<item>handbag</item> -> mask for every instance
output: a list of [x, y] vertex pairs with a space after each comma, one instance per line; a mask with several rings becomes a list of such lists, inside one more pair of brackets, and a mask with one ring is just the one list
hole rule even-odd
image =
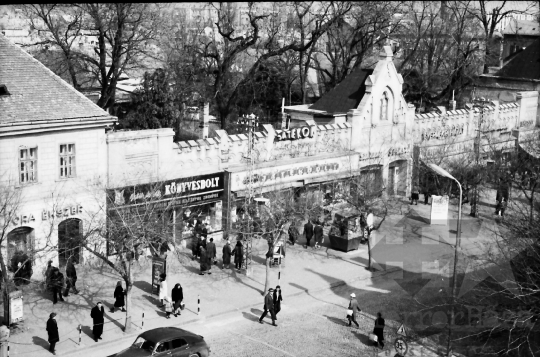
[[353, 310], [351, 309], [347, 309], [347, 316], [352, 316], [353, 314]]
[[372, 333], [369, 336], [369, 340], [373, 342], [378, 342], [378, 339], [376, 335]]
[[185, 304], [186, 303], [182, 302], [180, 304], [180, 309], [183, 310], [185, 309]]

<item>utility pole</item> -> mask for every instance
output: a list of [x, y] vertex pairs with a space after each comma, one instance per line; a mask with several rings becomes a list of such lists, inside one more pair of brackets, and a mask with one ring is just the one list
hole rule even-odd
[[478, 217], [478, 208], [479, 194], [478, 190], [480, 171], [480, 156], [481, 146], [482, 126], [484, 119], [484, 111], [489, 101], [482, 97], [478, 98], [474, 97], [476, 90], [475, 86], [473, 89], [473, 108], [477, 108], [481, 111], [478, 120], [477, 131], [474, 144], [475, 154], [475, 167], [474, 194], [473, 201], [471, 205], [471, 211], [470, 215], [473, 217]]
[[249, 207], [253, 202], [253, 182], [254, 154], [254, 134], [255, 128], [259, 126], [258, 117], [253, 114], [253, 113], [247, 116], [243, 116], [238, 119], [237, 124], [242, 126], [247, 131], [248, 141], [247, 154], [245, 157], [247, 160], [247, 179], [245, 202], [245, 214], [247, 214], [247, 231], [243, 234], [245, 238], [245, 261], [246, 275], [251, 275], [252, 271], [252, 264], [253, 228], [253, 218], [251, 215]]

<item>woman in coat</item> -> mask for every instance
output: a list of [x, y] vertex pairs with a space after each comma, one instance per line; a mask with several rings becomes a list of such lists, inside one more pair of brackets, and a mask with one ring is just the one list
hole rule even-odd
[[102, 302], [98, 302], [95, 307], [92, 308], [91, 313], [91, 317], [93, 320], [93, 334], [95, 342], [98, 342], [98, 339], [102, 339], [101, 335], [102, 335], [103, 331], [104, 319], [104, 310]]
[[207, 268], [207, 262], [208, 262], [206, 250], [203, 245], [200, 248], [200, 274], [198, 275], [205, 275], [205, 272]]
[[183, 300], [183, 290], [180, 284], [178, 283], [177, 282], [172, 290], [171, 295], [172, 300], [174, 304], [174, 316], [177, 317], [177, 315], [181, 315], [181, 304]]
[[162, 305], [159, 307], [163, 307], [164, 305], [164, 297], [167, 296], [168, 287], [167, 286], [166, 275], [167, 274], [163, 273], [160, 276], [159, 300], [160, 299]]
[[384, 331], [385, 321], [382, 317], [382, 315], [379, 311], [377, 314], [377, 318], [375, 320], [375, 326], [373, 332], [377, 337], [377, 341], [378, 345], [382, 348], [384, 347]]
[[115, 302], [113, 306], [111, 308], [111, 313], [114, 313], [116, 307], [117, 308], [121, 309], [121, 311], [126, 312], [124, 308], [125, 304], [125, 300], [124, 298], [125, 294], [122, 285], [121, 281], [118, 281], [114, 293]]
[[232, 250], [230, 244], [229, 240], [227, 240], [224, 246], [222, 251], [223, 255], [223, 268], [229, 268], [230, 263], [231, 259]]
[[276, 317], [276, 321], [277, 319], [277, 315], [281, 309], [281, 301], [283, 300], [282, 298], [281, 289], [279, 285], [278, 285], [274, 291], [273, 293], [274, 313]]
[[51, 313], [49, 318], [47, 322], [46, 328], [48, 335], [48, 341], [50, 344], [49, 351], [53, 354], [55, 354], [55, 346], [56, 344], [59, 340], [59, 335], [57, 323], [55, 319], [56, 313]]
[[166, 314], [166, 318], [169, 319], [170, 317], [170, 315], [173, 311], [173, 305], [170, 297], [166, 296], [164, 296], [164, 307]]
[[234, 249], [234, 253], [233, 253], [235, 256], [234, 262], [235, 260], [235, 266], [238, 271], [239, 271], [242, 265], [243, 259], [243, 246], [241, 242], [242, 241], [237, 241], [236, 245]]

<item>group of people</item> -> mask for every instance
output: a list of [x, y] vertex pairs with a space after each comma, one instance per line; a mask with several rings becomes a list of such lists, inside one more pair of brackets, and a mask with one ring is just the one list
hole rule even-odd
[[[308, 219], [307, 223], [304, 225], [304, 229], [303, 233], [306, 239], [306, 243], [305, 248], [311, 246], [311, 241], [314, 237], [314, 249], [320, 248], [324, 240], [323, 224], [317, 220]], [[289, 227], [288, 231], [289, 239], [291, 245], [295, 245], [297, 240], [301, 235], [294, 221]]]
[[263, 312], [259, 319], [259, 323], [263, 324], [263, 319], [270, 313], [273, 327], [278, 325], [274, 322], [277, 320], [277, 315], [281, 309], [282, 295], [280, 286], [278, 285], [275, 289], [271, 288], [268, 291], [264, 299], [264, 303]]
[[[382, 348], [384, 347], [384, 333], [385, 321], [380, 312], [378, 312], [375, 320], [375, 324], [373, 334], [375, 337], [373, 340], [375, 344]], [[362, 311], [359, 306], [355, 293], [351, 293], [348, 308], [347, 314], [348, 326], [351, 326], [353, 322], [358, 327], [360, 327], [356, 319], [356, 313]]]
[[181, 284], [177, 283], [171, 291], [170, 295], [167, 294], [168, 290], [167, 280], [166, 282], [167, 275], [164, 273], [160, 275], [159, 298], [161, 304], [160, 308], [164, 308], [166, 314], [166, 318], [169, 319], [171, 314], [172, 314], [176, 317], [181, 314], [181, 310], [183, 309], [183, 289]]
[[75, 295], [79, 293], [76, 287], [77, 275], [73, 257], [71, 257], [67, 260], [66, 269], [66, 275], [67, 279], [64, 278], [64, 275], [59, 268], [52, 265], [52, 260], [49, 260], [44, 274], [45, 276], [45, 283], [47, 290], [51, 291], [53, 295], [53, 304], [57, 304], [58, 300], [65, 301], [63, 297], [68, 297], [71, 290]]
[[217, 251], [213, 238], [210, 238], [208, 243], [206, 235], [196, 234], [196, 240], [193, 245], [192, 250], [193, 255], [193, 259], [199, 258], [200, 262], [200, 275], [211, 274], [211, 269], [212, 265], [217, 263], [216, 257]]

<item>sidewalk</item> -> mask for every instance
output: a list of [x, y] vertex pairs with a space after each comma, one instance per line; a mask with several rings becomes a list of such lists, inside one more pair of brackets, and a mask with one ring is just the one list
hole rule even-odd
[[[198, 262], [190, 260], [191, 253], [188, 248], [168, 255], [168, 285], [171, 290], [176, 283], [182, 283], [186, 308], [180, 317], [167, 320], [163, 311], [157, 307], [159, 303], [156, 296], [151, 296], [151, 268], [149, 260], [141, 259], [141, 263], [134, 271], [134, 286], [132, 292], [132, 316], [133, 330], [128, 334], [123, 332], [125, 314], [118, 311], [112, 314], [108, 311], [113, 302], [113, 291], [118, 279], [106, 266], [100, 272], [83, 266], [78, 268], [80, 295], [70, 295], [65, 302], [53, 306], [50, 296], [38, 293], [35, 288], [24, 287], [24, 322], [21, 329], [11, 335], [10, 342], [12, 354], [18, 356], [31, 356], [47, 353], [48, 344], [45, 326], [50, 312], [56, 312], [61, 341], [57, 345], [57, 354], [66, 356], [85, 351], [89, 353], [96, 347], [112, 346], [120, 340], [132, 340], [141, 332], [142, 318], [144, 312], [144, 330], [165, 326], [182, 326], [191, 322], [200, 321], [262, 304], [265, 275], [264, 256], [267, 249], [267, 241], [259, 240], [254, 243], [253, 274], [249, 277], [234, 270], [222, 270], [214, 265], [211, 275], [200, 276]], [[325, 237], [324, 248], [316, 250], [297, 245], [286, 249], [287, 255], [281, 268], [281, 285], [288, 287], [284, 292], [284, 298], [356, 282], [363, 283], [400, 269], [389, 264], [372, 273], [365, 269], [368, 260], [367, 247], [361, 245], [358, 250], [345, 253], [329, 249], [329, 239]], [[419, 205], [410, 207], [402, 202], [402, 212], [394, 212], [385, 218], [383, 225], [375, 234], [376, 240], [387, 235], [399, 239], [396, 230], [401, 232], [403, 243], [449, 236], [439, 244], [421, 244], [426, 249], [420, 252], [428, 258], [440, 255], [442, 251], [451, 250], [452, 222], [449, 226], [429, 226], [429, 206]], [[92, 322], [89, 311], [97, 301], [103, 301], [106, 311], [103, 340], [97, 343], [92, 340]], [[477, 234], [478, 219], [468, 219], [469, 223], [463, 225], [463, 236], [469, 235], [479, 237], [476, 241], [490, 240], [486, 234]], [[388, 244], [385, 255], [402, 254], [407, 244]], [[278, 268], [271, 268], [271, 286], [278, 285]], [[199, 296], [201, 301], [201, 313], [197, 316], [197, 300]], [[81, 346], [79, 346], [78, 324], [82, 325]], [[450, 205], [451, 214], [457, 215], [455, 207]], [[221, 252], [222, 243], [218, 241], [217, 248]], [[418, 226], [423, 228], [418, 236]], [[415, 250], [419, 244], [413, 244]], [[471, 243], [471, 250], [476, 245]], [[306, 242], [302, 237], [300, 243]], [[378, 261], [376, 253], [373, 258]]]

